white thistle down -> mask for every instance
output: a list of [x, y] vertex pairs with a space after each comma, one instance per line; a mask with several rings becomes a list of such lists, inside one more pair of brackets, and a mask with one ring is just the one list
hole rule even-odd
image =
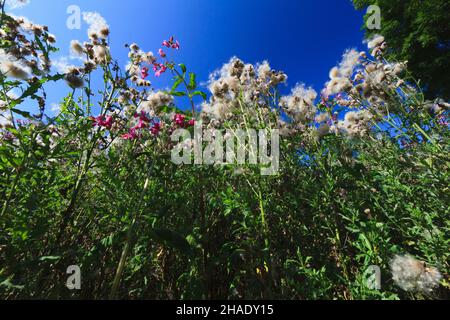
[[1, 49], [0, 52], [0, 69], [3, 74], [9, 77], [18, 79], [23, 80], [28, 80], [32, 72], [31, 68], [26, 65], [23, 61], [17, 58]]
[[29, 0], [6, 0], [6, 5], [7, 5], [9, 9], [16, 9], [21, 8], [29, 4]]
[[426, 266], [425, 262], [417, 260], [417, 259], [410, 255], [397, 255], [391, 262], [391, 267], [392, 277], [395, 283], [401, 288], [406, 291], [415, 292], [419, 292], [429, 294], [440, 285], [438, 284], [442, 278], [441, 274], [435, 267]]
[[106, 21], [99, 13], [95, 12], [83, 12], [83, 19], [89, 26], [88, 33], [89, 37], [94, 38], [100, 37], [102, 38], [106, 38], [109, 33], [109, 27]]

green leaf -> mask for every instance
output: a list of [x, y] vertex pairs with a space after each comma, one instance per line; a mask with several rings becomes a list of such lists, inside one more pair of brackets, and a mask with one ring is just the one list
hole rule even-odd
[[201, 96], [205, 102], [207, 99], [207, 94], [201, 91], [196, 91], [192, 93], [192, 96]]
[[183, 75], [186, 74], [187, 70], [186, 66], [183, 64], [179, 64], [179, 66], [181, 69], [183, 73]]
[[192, 255], [192, 249], [188, 241], [180, 234], [165, 228], [156, 228], [152, 230], [151, 235], [154, 240], [161, 242], [171, 247], [179, 250], [187, 255]]
[[195, 90], [197, 86], [196, 77], [195, 73], [190, 73], [190, 81], [188, 87], [191, 90]]
[[174, 107], [166, 106], [162, 106], [158, 108], [158, 112], [167, 113], [174, 112], [178, 112], [178, 109]]
[[178, 76], [175, 82], [172, 87], [171, 92], [175, 92], [179, 86], [183, 81], [183, 78], [179, 77]]
[[27, 97], [35, 95], [38, 90], [42, 87], [42, 85], [50, 81], [54, 81], [55, 82], [60, 80], [64, 78], [64, 75], [60, 74], [55, 74], [57, 75], [42, 78], [38, 81], [34, 83], [25, 90], [19, 99], [16, 99], [21, 103]]
[[10, 279], [7, 279], [0, 283], [0, 287], [2, 286], [7, 288], [10, 289], [17, 289], [21, 290], [25, 288], [25, 286], [21, 285], [16, 285], [12, 283]]
[[180, 97], [185, 96], [186, 96], [186, 93], [182, 92], [171, 92], [170, 94], [174, 96]]
[[25, 118], [29, 119], [33, 119], [32, 115], [28, 112], [17, 109], [11, 109], [11, 111], [24, 117]]
[[43, 261], [56, 261], [62, 258], [59, 256], [44, 256], [42, 257], [38, 260]]

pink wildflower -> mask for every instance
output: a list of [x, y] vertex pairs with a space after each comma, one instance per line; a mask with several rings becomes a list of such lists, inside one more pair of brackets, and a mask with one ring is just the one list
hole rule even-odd
[[140, 118], [138, 124], [133, 128], [138, 130], [139, 129], [147, 128], [148, 126], [148, 124], [144, 121], [141, 119]]
[[139, 112], [141, 113], [136, 113], [134, 116], [134, 118], [139, 118], [141, 122], [142, 121], [147, 122], [147, 123], [151, 122], [151, 119], [147, 117], [146, 113], [143, 111]]
[[141, 71], [141, 75], [142, 79], [146, 79], [149, 75], [149, 69], [147, 67], [143, 67]]
[[174, 49], [179, 50], [180, 46], [179, 42], [177, 41], [174, 43], [173, 43], [171, 47], [173, 48], [171, 49]]
[[122, 138], [126, 140], [133, 140], [137, 138], [138, 136], [135, 129], [133, 128], [131, 128], [129, 132], [125, 134], [122, 135]]
[[97, 126], [107, 128], [109, 131], [112, 127], [113, 123], [113, 117], [111, 116], [106, 117], [106, 120], [104, 116], [99, 116], [95, 118], [94, 117], [90, 117], [90, 120], [93, 121], [93, 126]]
[[[162, 74], [166, 72], [167, 68], [164, 64], [154, 64], [155, 75], [156, 77], [160, 77]], [[158, 68], [159, 66], [159, 70]]]
[[176, 114], [174, 117], [174, 122], [179, 126], [184, 126], [185, 122], [185, 116], [181, 114]]
[[161, 49], [160, 48], [158, 52], [161, 57], [164, 58], [167, 56], [165, 52]]
[[175, 41], [174, 37], [173, 36], [168, 40], [163, 41], [162, 45], [168, 48], [170, 48], [178, 50], [180, 48], [180, 44], [179, 41]]
[[159, 123], [154, 123], [151, 129], [150, 130], [151, 133], [155, 136], [159, 134], [161, 129], [161, 124]]

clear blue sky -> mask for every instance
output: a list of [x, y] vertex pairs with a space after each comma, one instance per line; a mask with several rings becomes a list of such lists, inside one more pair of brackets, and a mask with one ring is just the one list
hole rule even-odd
[[[173, 34], [180, 42], [182, 47], [175, 57], [177, 62], [186, 64], [189, 70], [196, 72], [200, 81], [207, 80], [208, 74], [218, 68], [231, 57], [235, 55], [247, 62], [255, 63], [267, 59], [274, 69], [285, 71], [289, 77], [289, 88], [302, 81], [319, 91], [327, 80], [329, 69], [339, 61], [344, 50], [351, 47], [362, 48], [363, 34], [361, 30], [363, 13], [355, 11], [350, 0], [125, 0], [30, 0], [30, 4], [23, 8], [12, 11], [15, 15], [23, 15], [36, 23], [49, 25], [50, 31], [56, 35], [61, 52], [56, 55], [69, 55], [68, 45], [72, 39], [86, 40], [87, 25], [83, 24], [81, 30], [70, 30], [65, 26], [68, 16], [66, 12], [68, 5], [78, 5], [82, 11], [97, 11], [106, 19], [111, 29], [111, 44], [114, 57], [120, 61], [122, 66], [126, 63], [127, 51], [124, 47], [125, 43], [137, 42], [144, 50], [157, 52], [163, 40]], [[171, 81], [167, 74], [160, 79], [150, 78], [155, 87], [167, 87]], [[57, 102], [59, 92], [67, 88], [59, 87], [49, 89], [49, 102]]]

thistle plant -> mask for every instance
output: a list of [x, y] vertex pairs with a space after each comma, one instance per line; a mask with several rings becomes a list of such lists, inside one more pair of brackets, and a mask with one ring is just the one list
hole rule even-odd
[[[300, 82], [285, 96], [280, 88], [288, 85], [288, 75], [271, 68], [268, 62], [250, 64], [234, 57], [211, 75], [204, 89], [189, 67], [175, 60], [183, 45], [173, 36], [162, 42], [155, 55], [136, 44], [128, 45], [128, 63], [122, 67], [113, 56], [109, 26], [101, 22], [91, 26], [86, 42], [71, 41], [71, 51], [83, 61], [58, 73], [52, 65], [57, 41], [47, 28], [2, 12], [0, 26], [0, 200], [0, 296], [9, 299], [33, 298], [136, 299], [429, 299], [449, 298], [449, 204], [448, 199], [449, 103], [441, 100], [426, 101], [418, 82], [409, 75], [407, 63], [387, 60], [388, 43], [378, 34], [367, 43], [370, 53], [346, 50], [341, 63], [330, 71], [330, 79], [320, 93]], [[270, 176], [261, 176], [259, 163], [177, 165], [171, 161], [171, 153], [177, 145], [171, 135], [180, 128], [192, 133], [196, 127], [221, 131], [225, 140], [234, 139], [233, 130], [280, 130], [280, 172]], [[66, 82], [67, 92], [56, 115], [49, 115], [45, 89], [48, 82]], [[78, 264], [84, 274], [81, 291], [70, 291], [65, 287], [66, 267]], [[368, 286], [364, 274], [374, 264], [382, 270], [381, 291]], [[173, 85], [164, 91], [151, 86], [153, 77], [171, 77]], [[182, 149], [206, 148], [206, 140], [199, 144], [192, 139], [183, 142]]]

